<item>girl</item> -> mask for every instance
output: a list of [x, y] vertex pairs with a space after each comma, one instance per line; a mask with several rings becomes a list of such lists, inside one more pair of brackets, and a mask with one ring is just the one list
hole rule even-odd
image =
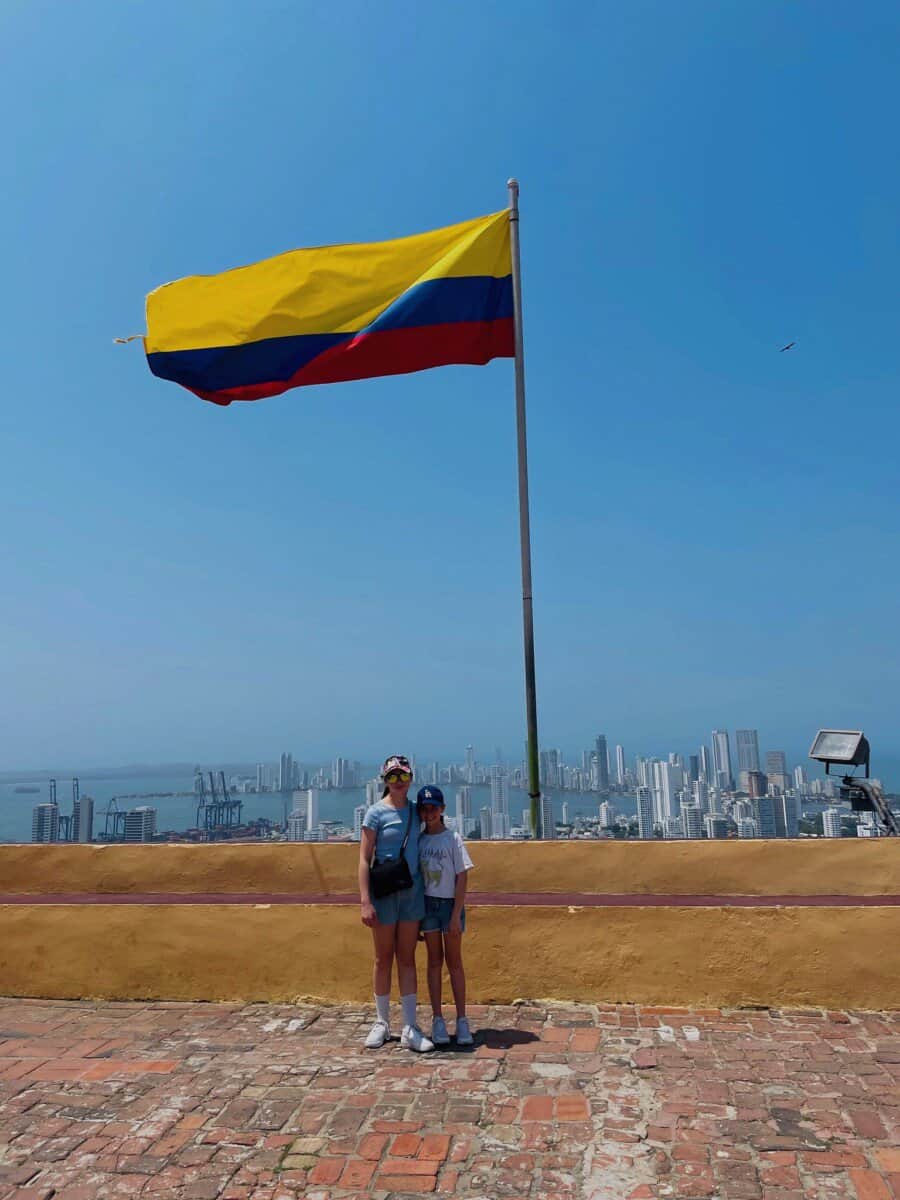
[[421, 871], [425, 884], [425, 915], [421, 925], [428, 952], [428, 984], [432, 1010], [432, 1040], [435, 1045], [449, 1045], [450, 1037], [442, 1012], [442, 984], [443, 964], [446, 959], [456, 1010], [456, 1041], [459, 1046], [471, 1045], [473, 1040], [466, 1014], [466, 985], [461, 953], [462, 934], [465, 928], [465, 901], [468, 871], [474, 866], [459, 833], [446, 827], [443, 818], [445, 803], [440, 787], [430, 786], [420, 789], [417, 798], [418, 810], [425, 824], [419, 839]]
[[[415, 954], [420, 922], [424, 914], [424, 899], [418, 849], [420, 818], [407, 797], [413, 774], [409, 759], [397, 754], [385, 760], [381, 774], [384, 785], [382, 800], [368, 808], [363, 820], [358, 871], [362, 923], [372, 929], [374, 948], [373, 978], [377, 1019], [364, 1043], [369, 1048], [378, 1048], [391, 1038], [389, 1008], [393, 961], [396, 956], [402, 1015], [401, 1046], [419, 1052], [431, 1051], [435, 1048], [418, 1027], [416, 1021], [416, 977]], [[411, 887], [380, 898], [372, 897], [370, 885], [370, 864], [400, 859], [401, 854], [406, 859], [413, 881]]]

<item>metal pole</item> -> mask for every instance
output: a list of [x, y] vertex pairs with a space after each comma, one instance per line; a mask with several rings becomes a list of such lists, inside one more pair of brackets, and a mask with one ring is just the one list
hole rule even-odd
[[522, 314], [518, 200], [519, 186], [517, 179], [510, 179], [508, 183], [515, 343], [515, 377], [520, 535], [527, 731], [527, 761], [532, 835], [538, 838], [546, 834], [541, 825], [539, 760], [536, 693], [532, 592], [530, 526], [525, 400], [524, 351]]

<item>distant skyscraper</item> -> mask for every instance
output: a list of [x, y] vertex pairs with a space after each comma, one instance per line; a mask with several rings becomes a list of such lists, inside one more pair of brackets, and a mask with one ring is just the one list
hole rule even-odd
[[151, 841], [156, 832], [157, 810], [149, 806], [140, 806], [125, 813], [124, 830], [124, 842], [147, 842]]
[[310, 832], [318, 829], [320, 825], [319, 803], [320, 793], [318, 789], [310, 788], [307, 792], [307, 831]]
[[758, 734], [757, 730], [735, 730], [739, 770], [759, 772], [760, 768]]
[[735, 788], [731, 763], [729, 736], [727, 731], [713, 730], [712, 735], [712, 761], [715, 784], [722, 790], [731, 791]]
[[508, 840], [510, 837], [510, 831], [511, 827], [509, 815], [506, 813], [492, 811], [491, 816], [491, 840]]
[[619, 787], [624, 787], [626, 779], [626, 773], [624, 749], [621, 744], [617, 744], [616, 749], [616, 779]]
[[754, 816], [758, 829], [758, 836], [762, 838], [776, 838], [777, 832], [775, 806], [776, 802], [772, 797], [764, 794], [753, 798]]
[[287, 792], [293, 790], [293, 761], [291, 753], [282, 753], [280, 757], [278, 787], [280, 792]]
[[491, 807], [494, 812], [509, 815], [509, 780], [505, 770], [499, 763], [490, 767]]
[[569, 803], [566, 801], [562, 803], [561, 810], [562, 824], [566, 826], [570, 825]]
[[823, 815], [823, 824], [824, 836], [828, 838], [840, 838], [842, 835], [840, 810], [832, 808], [828, 808]]
[[[304, 842], [307, 829], [307, 821], [306, 814], [300, 807], [296, 807], [288, 817], [287, 832], [287, 840], [290, 842]], [[295, 796], [295, 804], [297, 797], [303, 793], [297, 793]]]
[[556, 828], [552, 802], [551, 798], [547, 796], [543, 796], [540, 803], [541, 807], [541, 837], [545, 840], [555, 840], [556, 836]]
[[32, 832], [31, 842], [36, 843], [48, 843], [58, 841], [59, 833], [59, 806], [54, 803], [42, 803], [33, 807]]
[[[615, 822], [617, 813], [615, 806], [610, 801], [604, 801], [599, 806], [599, 819], [601, 827], [606, 828], [612, 827]], [[564, 817], [564, 824], [566, 822]]]
[[681, 814], [682, 830], [684, 838], [698, 841], [703, 835], [703, 815], [698, 805], [688, 804], [682, 807]]
[[742, 818], [737, 821], [738, 836], [740, 839], [751, 838], [758, 838], [759, 832], [757, 822], [752, 818]]
[[700, 777], [699, 755], [690, 755], [688, 761], [688, 781], [692, 784], [696, 783]]
[[784, 752], [776, 750], [767, 752], [766, 757], [766, 773], [769, 778], [769, 785], [774, 794], [779, 795], [788, 790], [790, 786], [790, 779], [787, 772], [786, 756]]
[[808, 776], [804, 766], [796, 766], [793, 771], [794, 789], [799, 795], [806, 795], [808, 791]]
[[768, 781], [766, 775], [762, 772], [758, 770], [747, 770], [747, 788], [750, 798], [753, 799], [766, 795], [768, 788]]
[[359, 805], [354, 808], [354, 837], [358, 840], [360, 839], [365, 815], [367, 809], [365, 805]]
[[380, 800], [383, 787], [381, 779], [373, 779], [366, 782], [366, 806], [370, 807]]
[[710, 810], [709, 797], [709, 790], [706, 782], [701, 779], [697, 779], [692, 785], [692, 800], [700, 809], [702, 813], [706, 813]]
[[77, 842], [88, 843], [92, 842], [93, 834], [93, 826], [94, 806], [93, 799], [89, 796], [82, 796], [73, 802], [72, 840]]
[[493, 836], [493, 816], [490, 808], [485, 807], [480, 810], [481, 840], [491, 840]]
[[457, 829], [464, 837], [466, 832], [466, 823], [470, 821], [472, 817], [471, 789], [467, 784], [459, 788], [456, 793], [456, 809]]
[[658, 824], [664, 824], [667, 820], [678, 818], [680, 814], [680, 802], [677, 795], [681, 789], [683, 772], [681, 767], [668, 762], [653, 761], [653, 787], [654, 791], [655, 819]]
[[598, 734], [595, 740], [595, 750], [597, 755], [598, 771], [598, 787], [600, 791], [609, 791], [609, 761], [606, 735]]
[[728, 823], [727, 819], [724, 815], [717, 813], [708, 813], [704, 818], [707, 839], [722, 839], [727, 838], [728, 832]]
[[700, 747], [699, 753], [700, 775], [706, 781], [709, 786], [719, 786], [714, 774], [708, 748], [705, 745]]
[[475, 763], [474, 748], [470, 745], [466, 747], [465, 766], [465, 782], [471, 785], [475, 783]]
[[643, 840], [651, 840], [654, 836], [653, 794], [650, 787], [639, 786], [636, 792], [639, 838]]
[[776, 823], [780, 822], [784, 830], [783, 836], [790, 838], [795, 838], [799, 836], [799, 824], [800, 810], [799, 801], [796, 796], [783, 796], [775, 800], [776, 808]]
[[256, 790], [258, 794], [264, 790], [265, 780], [265, 768], [263, 763], [256, 763]]

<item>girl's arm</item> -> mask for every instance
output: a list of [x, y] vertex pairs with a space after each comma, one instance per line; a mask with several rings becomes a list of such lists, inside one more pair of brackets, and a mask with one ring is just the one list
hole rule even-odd
[[449, 931], [455, 933], [461, 932], [461, 912], [464, 905], [467, 888], [468, 869], [457, 874], [455, 887], [454, 904], [449, 925]]
[[361, 907], [361, 917], [363, 924], [371, 927], [376, 923], [376, 913], [371, 901], [369, 867], [374, 853], [376, 838], [376, 831], [363, 826], [361, 834], [358, 868], [358, 877]]

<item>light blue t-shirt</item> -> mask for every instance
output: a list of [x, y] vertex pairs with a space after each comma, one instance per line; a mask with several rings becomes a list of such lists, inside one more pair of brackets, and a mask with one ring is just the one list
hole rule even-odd
[[365, 814], [362, 827], [374, 830], [376, 834], [375, 857], [381, 861], [398, 858], [407, 827], [407, 821], [411, 816], [409, 836], [405, 852], [405, 857], [414, 880], [420, 875], [419, 858], [419, 837], [420, 821], [414, 805], [409, 803], [401, 810], [396, 809], [385, 801], [381, 800], [370, 807]]

